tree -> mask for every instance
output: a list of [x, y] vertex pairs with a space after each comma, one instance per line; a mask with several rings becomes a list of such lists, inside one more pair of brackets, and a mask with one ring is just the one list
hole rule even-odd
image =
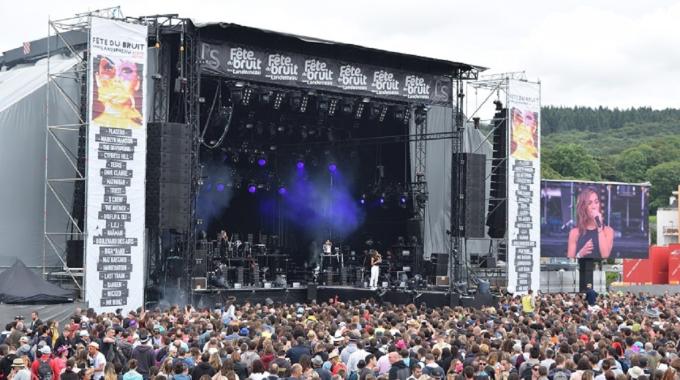
[[562, 176], [550, 166], [547, 162], [543, 161], [541, 163], [541, 178], [544, 179], [562, 179]]
[[596, 181], [601, 179], [600, 167], [594, 158], [582, 146], [575, 144], [565, 144], [543, 152], [543, 161], [563, 177], [566, 178], [581, 180], [592, 180]]
[[640, 148], [630, 148], [618, 155], [615, 164], [618, 180], [625, 182], [643, 182], [646, 178], [646, 173], [649, 168], [648, 165], [647, 157]]
[[651, 168], [647, 171], [646, 176], [652, 185], [651, 194], [650, 208], [654, 210], [659, 207], [667, 206], [669, 197], [672, 195], [672, 191], [677, 190], [678, 186], [680, 183], [680, 160], [662, 163]]

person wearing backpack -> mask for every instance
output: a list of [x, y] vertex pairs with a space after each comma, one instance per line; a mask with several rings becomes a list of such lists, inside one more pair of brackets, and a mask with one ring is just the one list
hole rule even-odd
[[31, 367], [32, 378], [40, 380], [59, 380], [59, 372], [55, 360], [51, 358], [51, 350], [48, 345], [44, 345], [40, 350], [40, 355], [33, 363]]

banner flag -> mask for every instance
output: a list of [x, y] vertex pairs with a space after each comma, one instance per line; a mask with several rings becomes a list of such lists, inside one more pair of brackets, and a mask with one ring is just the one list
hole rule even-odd
[[85, 299], [96, 311], [115, 311], [118, 307], [128, 310], [143, 306], [144, 298], [144, 253], [146, 150], [146, 106], [147, 96], [143, 80], [146, 76], [147, 64], [147, 26], [99, 18], [91, 18], [90, 49], [88, 75], [88, 124], [86, 224], [87, 238], [85, 257], [86, 264]]
[[508, 227], [507, 231], [508, 241], [508, 292], [516, 294], [524, 294], [530, 289], [536, 292], [540, 288], [540, 184], [541, 175], [540, 166], [540, 84], [517, 80], [508, 80], [508, 142], [509, 146], [507, 207], [508, 205]]

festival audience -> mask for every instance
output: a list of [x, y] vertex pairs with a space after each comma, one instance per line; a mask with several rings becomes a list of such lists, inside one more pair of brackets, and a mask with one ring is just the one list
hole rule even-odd
[[0, 334], [0, 380], [447, 380], [680, 380], [680, 357], [677, 350], [680, 342], [679, 295], [661, 297], [627, 294], [597, 294], [591, 289], [584, 295], [550, 294], [530, 294], [520, 297], [502, 296], [495, 306], [478, 309], [419, 305], [398, 306], [367, 301], [339, 302], [334, 300], [321, 304], [235, 304], [231, 299], [226, 306], [170, 308], [166, 310], [135, 310], [123, 315], [121, 310], [116, 313], [97, 314], [92, 310], [77, 310], [61, 329], [57, 321], [43, 321], [33, 312], [29, 324], [19, 315]]

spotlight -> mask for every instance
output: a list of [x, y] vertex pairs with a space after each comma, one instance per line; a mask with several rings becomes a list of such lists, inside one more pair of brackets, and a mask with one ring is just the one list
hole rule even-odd
[[260, 95], [260, 99], [261, 103], [268, 104], [271, 102], [273, 96], [273, 92], [271, 91], [265, 91]]
[[262, 157], [260, 157], [257, 162], [260, 167], [264, 167], [266, 164], [266, 159]]
[[378, 201], [380, 205], [384, 205], [385, 203], [385, 193], [382, 193], [381, 196], [380, 196]]
[[380, 123], [384, 122], [385, 119], [388, 111], [388, 107], [387, 105], [383, 105], [380, 110], [379, 119], [378, 119]]
[[301, 100], [300, 107], [300, 112], [302, 113], [306, 112], [308, 105], [309, 100], [309, 96], [308, 95], [304, 95]]
[[411, 112], [410, 107], [406, 107], [404, 111], [404, 116], [403, 120], [404, 124], [408, 124], [410, 120], [411, 114]]
[[243, 95], [241, 100], [242, 104], [242, 105], [247, 106], [249, 105], [254, 91], [252, 88], [248, 87], [247, 87], [243, 89]]
[[365, 107], [365, 103], [362, 102], [357, 105], [357, 108], [355, 114], [355, 118], [357, 119], [361, 119]]
[[415, 117], [415, 123], [418, 124], [422, 124], [426, 121], [427, 113], [428, 109], [425, 107], [420, 107], [416, 110]]
[[345, 102], [342, 107], [342, 111], [347, 114], [353, 113], [352, 112], [353, 108], [351, 103]]
[[338, 99], [331, 99], [330, 102], [328, 111], [328, 115], [330, 116], [334, 116], [335, 113], [337, 108], [338, 103]]
[[219, 192], [223, 192], [225, 188], [225, 184], [223, 183], [217, 183], [215, 187], [216, 191]]
[[287, 188], [286, 190], [285, 186], [280, 186], [278, 189], [278, 194], [282, 196], [287, 194]]
[[300, 170], [304, 169], [305, 165], [304, 161], [300, 159], [300, 160], [297, 161], [296, 166], [298, 170]]
[[328, 166], [328, 168], [329, 172], [334, 173], [337, 171], [337, 165], [334, 163], [330, 163]]
[[403, 208], [406, 208], [407, 201], [408, 197], [406, 193], [405, 193], [401, 195], [400, 194], [399, 202], [399, 206]]
[[280, 109], [281, 106], [284, 98], [285, 96], [283, 92], [277, 92], [276, 95], [274, 102], [273, 108], [276, 110]]
[[250, 183], [247, 188], [248, 192], [252, 194], [254, 194], [257, 190], [257, 186], [255, 184], [251, 183]]
[[366, 194], [362, 194], [360, 199], [359, 201], [361, 205], [365, 205], [366, 203], [367, 198]]

